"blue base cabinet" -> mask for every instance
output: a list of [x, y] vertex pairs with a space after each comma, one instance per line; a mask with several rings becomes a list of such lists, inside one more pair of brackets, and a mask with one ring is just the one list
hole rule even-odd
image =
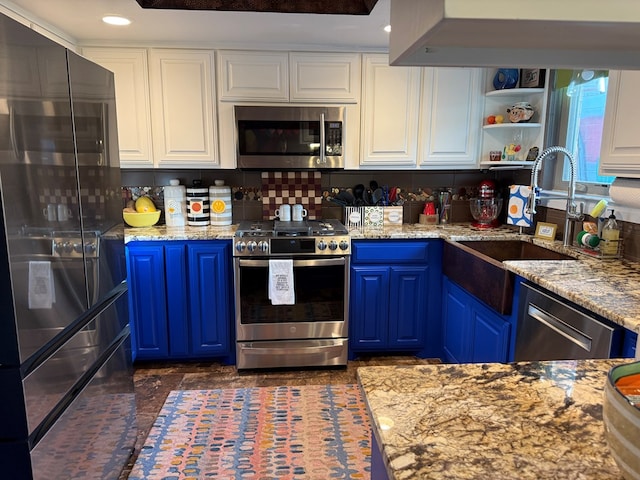
[[350, 323], [349, 330], [351, 359], [361, 352], [411, 352], [423, 357], [440, 357], [439, 318], [439, 298], [441, 270], [441, 240], [427, 241], [387, 240], [352, 241], [350, 312]]
[[229, 363], [234, 363], [235, 349], [231, 348], [233, 327], [232, 297], [231, 246], [230, 241], [208, 241], [130, 242], [126, 247], [129, 288], [129, 305], [134, 359], [147, 360], [220, 358]]
[[514, 320], [513, 315], [503, 315], [498, 313], [446, 277], [443, 277], [442, 297], [443, 343], [443, 361], [450, 363], [493, 362], [508, 362], [511, 356], [510, 349], [513, 331], [512, 324]]

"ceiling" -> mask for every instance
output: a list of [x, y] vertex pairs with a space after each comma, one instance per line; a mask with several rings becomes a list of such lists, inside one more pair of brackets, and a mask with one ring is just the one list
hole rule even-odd
[[[0, 6], [47, 26], [50, 30], [77, 45], [140, 45], [231, 48], [278, 48], [319, 50], [325, 48], [388, 51], [388, 35], [382, 28], [389, 23], [390, 0], [337, 0], [333, 1], [311, 0], [208, 0], [209, 4], [233, 5], [239, 8], [247, 4], [269, 8], [287, 8], [292, 5], [320, 8], [341, 4], [360, 4], [360, 8], [373, 8], [370, 14], [325, 14], [198, 10], [194, 9], [182, 10], [171, 8], [142, 8], [140, 3], [156, 6], [184, 4], [191, 6], [208, 3], [204, 0], [60, 0], [45, 2], [41, 0], [0, 0]], [[116, 14], [132, 19], [132, 24], [125, 27], [110, 27], [100, 20], [106, 14]]]

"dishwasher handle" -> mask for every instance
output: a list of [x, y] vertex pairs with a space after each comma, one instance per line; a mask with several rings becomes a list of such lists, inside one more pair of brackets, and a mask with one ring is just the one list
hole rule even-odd
[[590, 352], [592, 348], [592, 339], [577, 330], [555, 316], [543, 310], [534, 304], [530, 303], [527, 311], [529, 316], [546, 326], [581, 348], [588, 352]]

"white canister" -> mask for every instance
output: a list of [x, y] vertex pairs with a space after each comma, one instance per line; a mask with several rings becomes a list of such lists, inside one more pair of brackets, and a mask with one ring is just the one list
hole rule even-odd
[[206, 187], [202, 187], [200, 180], [194, 180], [192, 187], [186, 187], [187, 209], [187, 223], [191, 226], [205, 226], [209, 225], [210, 217], [209, 189]]
[[210, 211], [210, 221], [211, 225], [220, 226], [232, 224], [232, 213], [231, 190], [229, 186], [220, 185], [220, 181], [216, 181], [216, 186], [210, 186], [209, 189]]
[[186, 224], [187, 213], [186, 194], [186, 187], [179, 184], [179, 179], [170, 179], [170, 185], [164, 187], [164, 198], [165, 220], [167, 226], [185, 226]]

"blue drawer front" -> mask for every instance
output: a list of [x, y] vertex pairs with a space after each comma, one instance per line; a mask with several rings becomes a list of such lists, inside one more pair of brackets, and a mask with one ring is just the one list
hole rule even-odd
[[356, 241], [352, 242], [352, 263], [363, 263], [372, 264], [376, 263], [385, 264], [392, 264], [405, 263], [409, 264], [422, 263], [428, 263], [429, 242], [421, 241], [389, 240], [379, 241], [369, 240], [367, 241]]

